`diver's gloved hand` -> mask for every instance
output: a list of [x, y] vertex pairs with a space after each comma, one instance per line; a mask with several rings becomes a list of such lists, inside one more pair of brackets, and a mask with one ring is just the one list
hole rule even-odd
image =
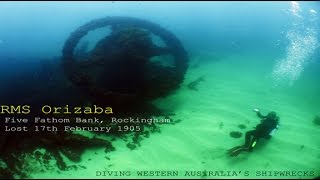
[[255, 112], [259, 112], [260, 110], [256, 108], [252, 110]]

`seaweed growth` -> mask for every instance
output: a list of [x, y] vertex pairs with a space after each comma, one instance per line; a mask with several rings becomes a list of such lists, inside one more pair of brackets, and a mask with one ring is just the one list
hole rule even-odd
[[313, 121], [313, 122], [315, 125], [319, 125], [320, 127], [320, 117], [316, 115]]
[[[52, 64], [48, 61], [44, 61], [36, 75], [24, 74], [11, 81], [3, 95], [2, 101], [12, 105], [25, 103], [32, 105], [33, 109], [38, 109], [44, 104], [49, 104], [53, 106], [64, 106], [65, 104], [83, 106], [93, 103], [100, 106], [111, 106], [114, 110], [113, 117], [120, 118], [136, 117], [145, 118], [164, 115], [164, 112], [152, 104], [152, 100], [168, 95], [174, 90], [178, 88], [188, 67], [188, 57], [180, 42], [173, 34], [156, 24], [140, 19], [125, 17], [109, 17], [95, 20], [82, 26], [72, 33], [66, 42], [63, 49], [62, 66], [54, 60]], [[74, 168], [65, 163], [63, 156], [74, 162], [79, 162], [84, 151], [89, 148], [105, 148], [106, 153], [115, 150], [111, 141], [95, 137], [91, 138], [84, 135], [65, 131], [52, 132], [44, 131], [29, 131], [25, 132], [5, 132], [0, 137], [0, 161], [4, 162], [0, 166], [0, 178], [28, 178], [29, 171], [25, 169], [24, 160], [31, 154], [38, 159], [43, 159], [44, 166], [48, 165], [50, 159], [54, 159], [59, 170], [68, 170]], [[88, 60], [77, 61], [73, 55], [75, 47], [81, 38], [89, 31], [108, 25], [112, 28], [111, 34], [98, 42], [95, 48], [90, 52], [78, 52], [87, 50], [87, 43], [75, 53]], [[142, 123], [138, 125], [142, 131], [133, 133], [132, 141], [128, 143], [128, 148], [134, 149], [138, 147], [143, 137], [148, 138], [150, 133], [161, 131], [155, 123], [148, 124]], [[172, 54], [175, 59], [175, 67], [165, 67], [149, 61], [150, 57], [163, 55], [164, 54]], [[110, 117], [100, 116], [105, 120], [102, 124], [88, 123], [77, 124], [74, 120], [74, 116], [70, 115], [71, 122], [67, 125], [88, 126], [113, 126]], [[153, 44], [150, 37], [151, 32], [157, 35], [163, 39], [168, 47], [159, 47]], [[107, 136], [115, 138], [126, 138], [130, 131], [118, 131], [114, 127]], [[38, 112], [34, 112], [25, 117], [30, 119], [43, 115]], [[128, 123], [117, 124], [121, 127], [138, 124]], [[40, 153], [38, 149], [45, 149], [45, 154]], [[4, 127], [4, 121], [0, 121], [0, 128]], [[28, 123], [27, 126], [33, 127], [34, 123]], [[101, 135], [101, 132], [92, 132], [96, 135]], [[59, 127], [67, 124], [54, 124]], [[14, 88], [18, 86], [25, 87], [20, 89]], [[14, 96], [14, 101], [10, 98]], [[51, 124], [41, 124], [45, 126]]]
[[230, 131], [230, 135], [229, 133], [230, 137], [234, 138], [238, 138], [242, 137], [242, 133], [237, 131], [232, 131], [231, 133]]
[[24, 158], [29, 154], [31, 154], [35, 151], [40, 148], [44, 148], [47, 152], [47, 157], [56, 160], [56, 166], [61, 170], [68, 170], [68, 167], [64, 161], [61, 154], [65, 155], [69, 159], [74, 162], [79, 162], [81, 159], [81, 155], [85, 149], [89, 148], [100, 147], [104, 147], [107, 151], [114, 150], [114, 148], [109, 141], [104, 140], [96, 138], [89, 138], [81, 135], [68, 133], [64, 132], [54, 133], [37, 133], [30, 131], [31, 132], [5, 134], [5, 139], [2, 140], [1, 154], [0, 156], [1, 160], [5, 162], [7, 168], [0, 170], [2, 178], [27, 178], [29, 173], [24, 171]]
[[241, 129], [246, 129], [246, 125], [242, 124], [240, 124], [237, 126]]
[[200, 82], [204, 81], [204, 76], [200, 76], [202, 77], [199, 77], [193, 81], [188, 84], [187, 87], [191, 90], [198, 91], [198, 88], [197, 87]]

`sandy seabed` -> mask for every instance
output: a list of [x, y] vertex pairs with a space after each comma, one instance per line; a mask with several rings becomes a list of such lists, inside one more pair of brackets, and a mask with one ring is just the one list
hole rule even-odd
[[[170, 96], [164, 99], [160, 99], [155, 102], [158, 106], [168, 110], [173, 110], [175, 114], [174, 119], [182, 121], [174, 125], [161, 125], [161, 133], [154, 133], [148, 138], [141, 141], [141, 146], [134, 150], [127, 148], [125, 142], [120, 139], [112, 143], [117, 150], [106, 154], [103, 149], [87, 150], [82, 157], [82, 161], [76, 164], [85, 167], [77, 170], [63, 171], [54, 170], [41, 173], [35, 166], [31, 178], [181, 178], [267, 178], [277, 179], [282, 178], [313, 178], [320, 175], [320, 127], [313, 124], [313, 118], [319, 111], [320, 103], [317, 91], [316, 79], [312, 79], [310, 74], [306, 73], [301, 80], [291, 87], [276, 87], [270, 75], [272, 71], [272, 64], [266, 56], [257, 60], [255, 56], [242, 55], [228, 56], [219, 60], [206, 61], [197, 65], [197, 61], [202, 57], [193, 57], [185, 80], [180, 89]], [[236, 157], [229, 157], [225, 150], [244, 143], [244, 138], [233, 138], [228, 134], [232, 131], [239, 131], [243, 133], [252, 129], [259, 123], [259, 119], [251, 109], [260, 108], [262, 115], [275, 110], [280, 118], [280, 127], [269, 141], [261, 141], [251, 153], [243, 153]], [[188, 89], [187, 84], [201, 76], [205, 77], [197, 86], [197, 91]], [[239, 129], [238, 124], [244, 124], [247, 128]], [[146, 171], [145, 174], [137, 174], [141, 171]]]

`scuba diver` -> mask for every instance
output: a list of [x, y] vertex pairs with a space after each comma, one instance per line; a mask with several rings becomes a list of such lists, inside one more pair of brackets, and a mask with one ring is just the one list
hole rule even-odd
[[276, 114], [276, 113], [272, 111], [266, 116], [261, 115], [260, 110], [258, 109], [254, 109], [254, 110], [259, 118], [261, 118], [261, 123], [256, 126], [255, 130], [247, 131], [245, 135], [245, 144], [241, 146], [237, 146], [228, 150], [229, 155], [232, 156], [236, 156], [240, 154], [241, 152], [246, 151], [251, 152], [260, 138], [270, 139], [277, 128], [278, 130], [279, 124], [279, 118]]

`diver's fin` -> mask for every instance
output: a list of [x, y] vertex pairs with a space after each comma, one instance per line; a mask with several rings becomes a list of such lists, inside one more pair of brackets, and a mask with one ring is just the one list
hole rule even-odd
[[238, 156], [242, 151], [246, 151], [248, 149], [242, 146], [238, 146], [234, 148], [233, 147], [233, 151], [229, 151], [229, 155], [233, 157], [236, 156]]
[[233, 151], [242, 147], [244, 146], [237, 146], [235, 147], [234, 147], [230, 149], [226, 150], [230, 153], [233, 152]]
[[239, 155], [241, 152], [245, 150], [245, 148], [241, 147], [240, 148], [233, 150], [235, 151], [230, 152], [230, 156], [234, 157]]

